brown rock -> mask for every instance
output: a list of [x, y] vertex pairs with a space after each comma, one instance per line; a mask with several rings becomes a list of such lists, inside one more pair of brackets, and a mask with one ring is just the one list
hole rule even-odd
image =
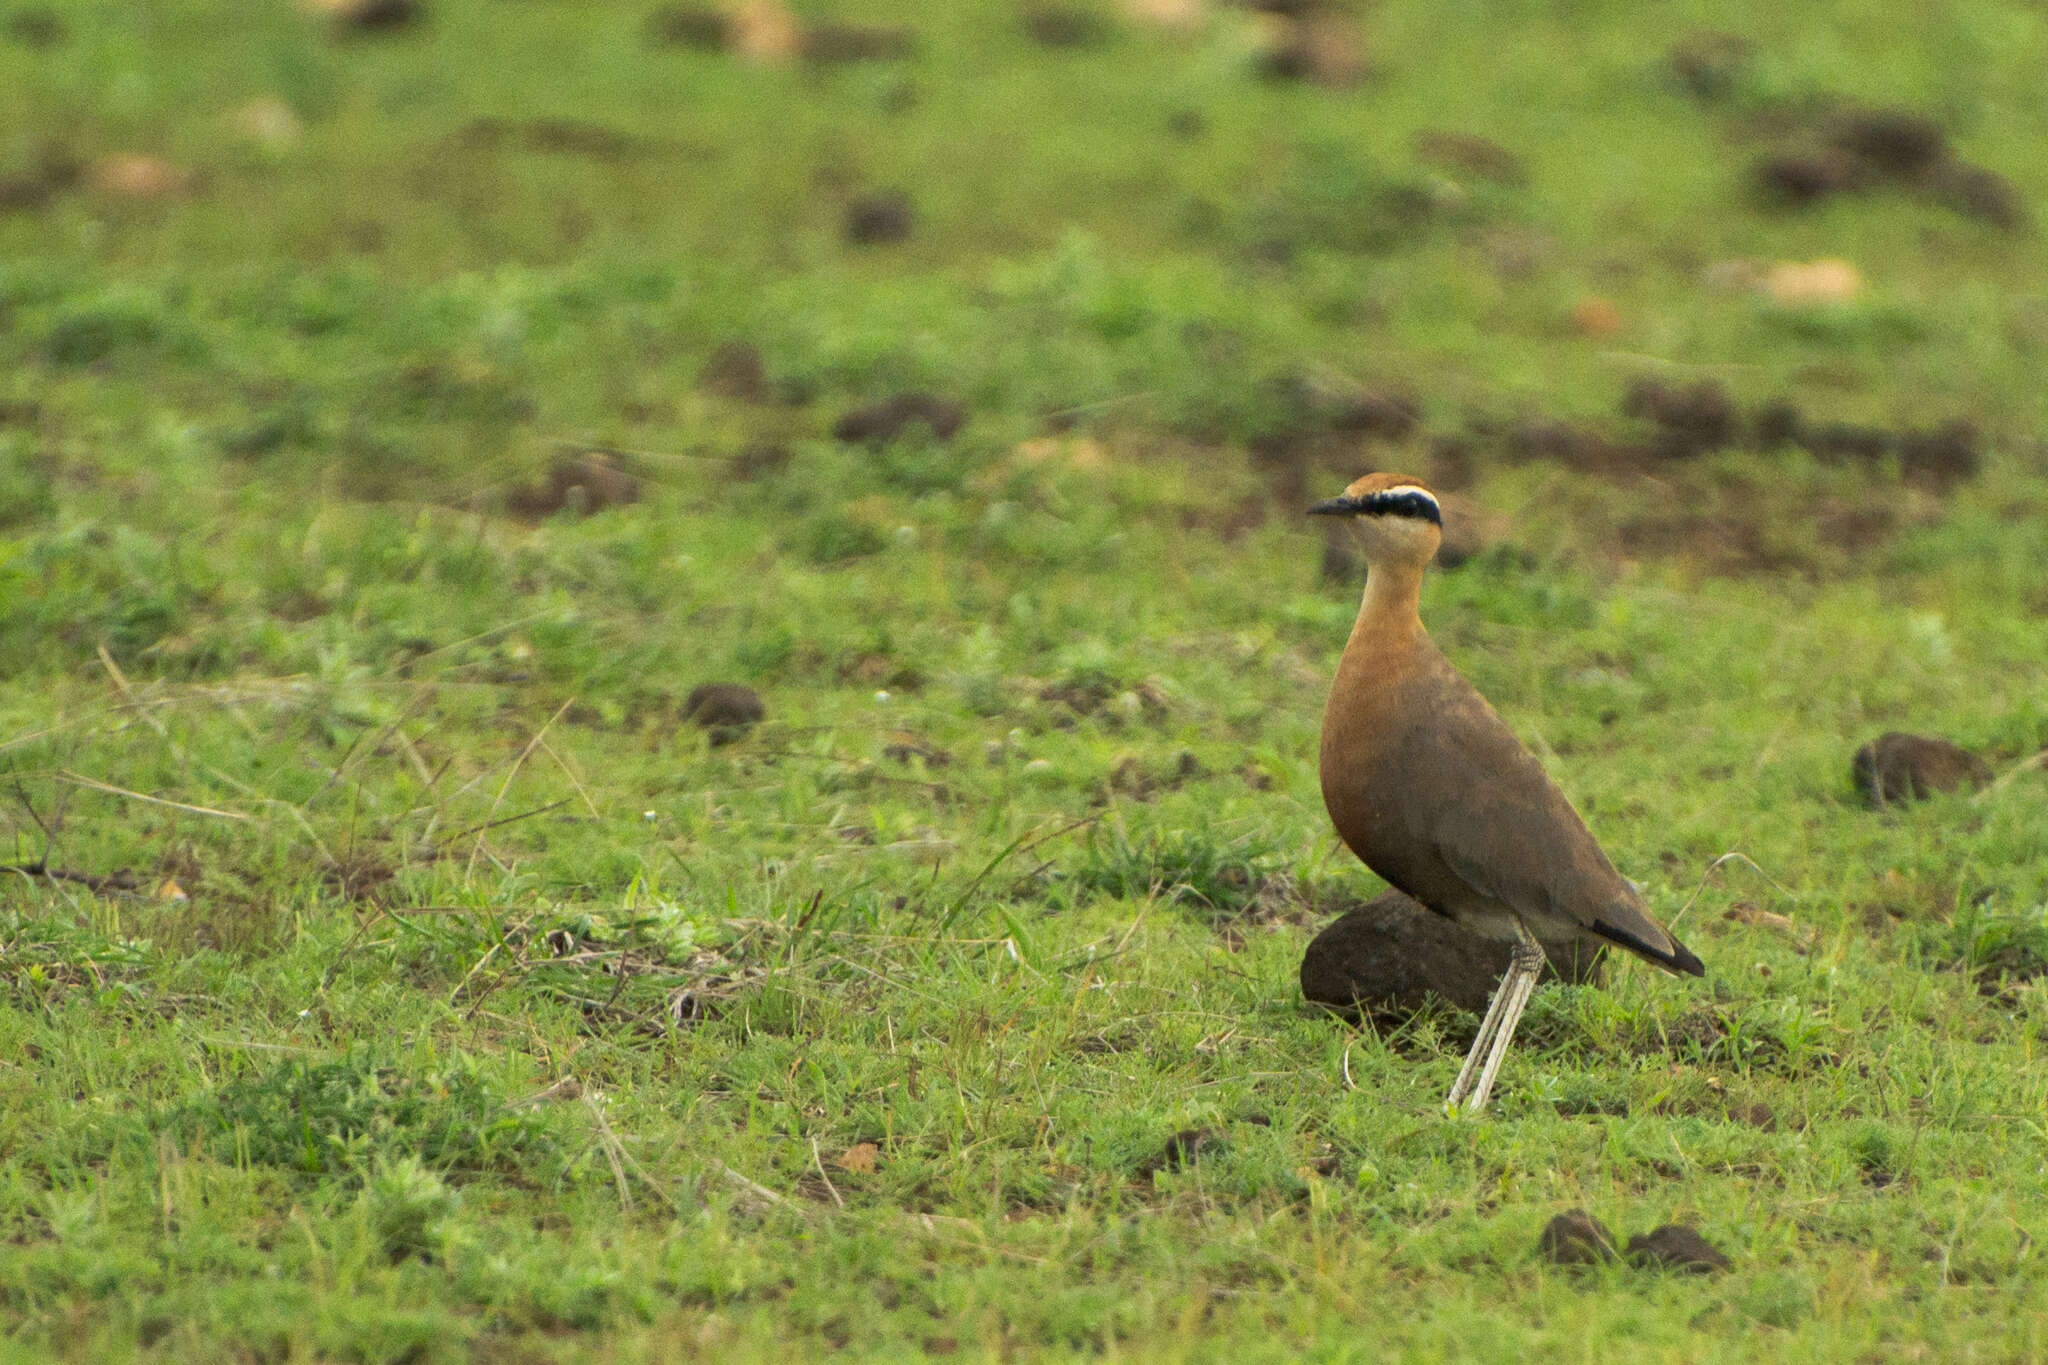
[[86, 188], [106, 197], [141, 201], [165, 198], [180, 192], [191, 185], [190, 172], [159, 157], [133, 153], [115, 153], [98, 158], [85, 169]]
[[1100, 45], [1112, 35], [1113, 29], [1108, 20], [1094, 8], [1062, 4], [1029, 5], [1021, 14], [1021, 23], [1026, 33], [1039, 44], [1053, 48], [1082, 48]]
[[804, 32], [801, 45], [802, 55], [807, 61], [826, 65], [904, 59], [915, 55], [918, 47], [917, 32], [907, 27], [827, 22], [813, 25]]
[[1964, 786], [1979, 787], [1991, 778], [1989, 766], [1978, 756], [1945, 739], [1891, 731], [1858, 749], [1852, 762], [1852, 783], [1871, 805], [1879, 807], [1906, 799], [1921, 800], [1936, 792], [1948, 792]]
[[1915, 179], [1927, 173], [1948, 159], [1946, 135], [1935, 121], [1910, 111], [1894, 108], [1854, 109], [1837, 115], [1830, 124], [1828, 140], [1832, 146], [1860, 160], [1876, 174], [1893, 179]]
[[832, 429], [833, 438], [846, 442], [884, 443], [900, 438], [914, 425], [922, 424], [940, 441], [950, 440], [966, 421], [966, 411], [959, 403], [927, 393], [913, 391], [898, 394], [881, 402], [851, 411], [843, 415]]
[[1614, 336], [1623, 329], [1624, 319], [1618, 307], [1609, 299], [1603, 296], [1593, 295], [1581, 299], [1572, 309], [1572, 326], [1579, 335], [1593, 339], [1602, 339]]
[[1632, 383], [1622, 405], [1624, 414], [1652, 421], [1659, 430], [1653, 449], [1666, 457], [1687, 457], [1718, 449], [1730, 443], [1738, 433], [1740, 422], [1736, 407], [1724, 386], [1710, 378], [1690, 385], [1674, 385], [1647, 378]]
[[765, 704], [755, 689], [739, 683], [715, 682], [702, 684], [693, 689], [684, 703], [683, 718], [708, 731], [713, 745], [722, 745], [740, 737], [751, 727], [765, 718]]
[[417, 20], [422, 12], [419, 0], [308, 0], [307, 9], [335, 24], [338, 29], [360, 31], [379, 31], [400, 28]]
[[760, 350], [751, 343], [739, 340], [729, 340], [720, 344], [707, 359], [699, 373], [698, 384], [703, 391], [746, 402], [760, 402], [767, 390], [766, 368]]
[[1604, 1223], [1583, 1209], [1574, 1209], [1558, 1215], [1549, 1221], [1539, 1238], [1538, 1251], [1543, 1258], [1555, 1264], [1572, 1266], [1602, 1264], [1616, 1259], [1616, 1247], [1613, 1235]]
[[1352, 15], [1318, 9], [1283, 23], [1278, 42], [1261, 56], [1260, 72], [1271, 80], [1300, 80], [1335, 88], [1355, 87], [1368, 73], [1368, 58], [1364, 35]]
[[1527, 184], [1526, 166], [1520, 156], [1493, 140], [1476, 134], [1442, 129], [1423, 129], [1412, 135], [1411, 146], [1418, 160], [1444, 170], [1476, 177], [1511, 187]]
[[1666, 67], [1679, 85], [1698, 98], [1709, 101], [1723, 99], [1730, 94], [1751, 63], [1755, 46], [1746, 38], [1729, 32], [1713, 30], [1697, 30], [1682, 36], [1666, 53]]
[[789, 60], [802, 49], [803, 39], [801, 24], [794, 14], [778, 0], [747, 0], [731, 13], [730, 48], [743, 57], [762, 64], [777, 64]]
[[63, 17], [53, 10], [39, 6], [31, 6], [15, 10], [0, 22], [0, 30], [8, 39], [25, 47], [36, 49], [45, 49], [59, 46], [68, 41], [70, 30]]
[[507, 509], [514, 515], [537, 521], [567, 509], [583, 515], [639, 501], [640, 479], [603, 450], [590, 450], [562, 454], [552, 462], [546, 481], [514, 488], [508, 496]]
[[1221, 1151], [1228, 1147], [1228, 1137], [1218, 1129], [1205, 1127], [1181, 1130], [1170, 1137], [1158, 1154], [1139, 1164], [1138, 1171], [1148, 1174], [1160, 1170], [1179, 1170], [1202, 1154]]
[[[1432, 995], [1469, 1012], [1482, 1012], [1508, 966], [1511, 945], [1481, 937], [1428, 910], [1400, 892], [1389, 891], [1354, 908], [1321, 931], [1308, 945], [1300, 969], [1301, 988], [1307, 1000], [1336, 1008], [1405, 1014], [1415, 1012]], [[1598, 949], [1569, 944], [1546, 946], [1552, 957], [1543, 979], [1583, 983], [1597, 978], [1600, 956]]]
[[1801, 429], [1794, 437], [1795, 442], [1822, 460], [1856, 459], [1870, 461], [1881, 459], [1897, 445], [1893, 434], [1882, 429], [1847, 423], [1826, 423]]
[[1973, 477], [1979, 468], [1978, 435], [1974, 425], [1966, 419], [1954, 419], [1933, 430], [1904, 432], [1899, 439], [1902, 474], [1906, 479], [1940, 488]]
[[1829, 195], [1861, 188], [1867, 179], [1866, 168], [1857, 159], [1835, 148], [1826, 148], [1816, 151], [1788, 151], [1769, 156], [1757, 164], [1754, 174], [1759, 191], [1767, 200], [1789, 206], [1805, 206]]
[[687, 5], [662, 9], [649, 16], [646, 29], [647, 41], [653, 46], [676, 46], [705, 51], [722, 51], [733, 43], [734, 27], [731, 17], [722, 10], [706, 6]]
[[2008, 231], [2016, 231], [2027, 226], [2028, 218], [2022, 194], [2009, 178], [1988, 169], [1964, 163], [1950, 162], [1936, 169], [1932, 176], [1936, 193], [1956, 211]]
[[774, 442], [754, 442], [744, 447], [729, 460], [728, 467], [733, 477], [740, 482], [749, 482], [778, 474], [790, 463], [793, 457], [787, 446]]
[[1800, 444], [1805, 426], [1804, 415], [1800, 408], [1788, 398], [1779, 397], [1768, 401], [1757, 408], [1753, 414], [1752, 423], [1755, 444], [1759, 450], [1772, 450], [1788, 445]]
[[914, 212], [908, 195], [900, 190], [889, 189], [862, 196], [848, 204], [843, 223], [843, 234], [848, 242], [858, 245], [893, 243], [907, 239], [913, 230]]
[[1631, 1263], [1641, 1267], [1673, 1270], [1693, 1274], [1704, 1274], [1730, 1269], [1733, 1263], [1726, 1255], [1709, 1243], [1693, 1228], [1677, 1224], [1668, 1224], [1630, 1240], [1625, 1254]]

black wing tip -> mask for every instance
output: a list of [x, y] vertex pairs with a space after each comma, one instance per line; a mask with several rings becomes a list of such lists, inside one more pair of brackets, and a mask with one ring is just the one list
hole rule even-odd
[[1592, 932], [1674, 972], [1703, 978], [1706, 970], [1703, 962], [1674, 938], [1670, 939], [1672, 951], [1665, 953], [1633, 934], [1596, 919], [1591, 927]]
[[1679, 973], [1702, 978], [1707, 974], [1703, 961], [1673, 938], [1673, 955], [1664, 961], [1670, 968]]

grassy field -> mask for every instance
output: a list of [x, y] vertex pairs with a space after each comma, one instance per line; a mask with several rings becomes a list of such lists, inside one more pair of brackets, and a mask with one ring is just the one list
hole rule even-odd
[[[413, 24], [355, 34], [281, 4], [64, 0], [0, 12], [0, 835], [0, 1322], [11, 1359], [308, 1361], [772, 1359], [819, 1355], [1154, 1359], [2037, 1359], [2048, 1353], [2048, 995], [2048, 608], [2048, 246], [2048, 19], [2037, 5], [1381, 4], [1331, 23], [1366, 64], [1356, 83], [1263, 78], [1275, 23], [1232, 8], [1165, 25], [1111, 7], [1028, 26], [1003, 3], [800, 6], [803, 20], [910, 26], [911, 52], [845, 63], [654, 42], [648, 4], [438, 0]], [[1474, 1021], [1449, 1009], [1354, 1027], [1301, 1003], [1294, 972], [1315, 928], [1378, 884], [1333, 839], [1314, 773], [1321, 702], [1360, 584], [1299, 510], [1369, 468], [1405, 469], [1461, 490], [1491, 543], [1427, 583], [1424, 616], [1711, 969], [1702, 983], [1617, 963], [1600, 986], [1539, 991], [1483, 1121], [1439, 1112]], [[1787, 209], [1759, 195], [1759, 159], [1809, 153], [1853, 106], [1900, 106], [1946, 130], [1948, 158]], [[1944, 734], [1987, 755], [1991, 785], [1873, 812], [1849, 788], [1850, 753], [1890, 728]], [[1734, 1261], [1712, 1278], [1543, 1262], [1537, 1232], [1575, 1206], [1628, 1235], [1688, 1221]], [[1645, 382], [1706, 389], [1742, 421], [1694, 454], [1624, 398]], [[1877, 459], [1749, 435], [1751, 413], [1780, 399], [1813, 431], [1888, 433]], [[767, 719], [724, 743], [684, 715], [701, 682], [757, 688]], [[908, 391], [959, 406], [886, 439], [835, 439], [848, 413]], [[1849, 298], [1772, 293], [1772, 262], [1850, 261]], [[901, 240], [849, 241], [849, 206], [892, 189], [908, 196]], [[1665, 55], [1702, 24], [1742, 35], [1693, 86]], [[1977, 468], [1916, 465], [1927, 432], [1959, 420]]]

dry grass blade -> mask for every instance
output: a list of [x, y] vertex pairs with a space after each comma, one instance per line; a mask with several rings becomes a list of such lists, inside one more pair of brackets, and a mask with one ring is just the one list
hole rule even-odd
[[57, 780], [128, 799], [208, 817], [241, 821], [249, 821], [256, 818], [246, 813], [202, 806], [149, 795], [133, 791], [67, 770], [57, 770], [53, 775]]

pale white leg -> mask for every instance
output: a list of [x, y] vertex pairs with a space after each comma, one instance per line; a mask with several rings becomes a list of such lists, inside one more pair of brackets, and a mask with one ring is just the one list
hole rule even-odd
[[1490, 999], [1489, 1004], [1467, 1056], [1446, 1100], [1447, 1109], [1455, 1110], [1469, 1092], [1479, 1072], [1482, 1061], [1496, 1032], [1516, 975], [1513, 960]]
[[1484, 1067], [1465, 1107], [1467, 1113], [1476, 1115], [1484, 1111], [1500, 1066], [1507, 1052], [1520, 1017], [1539, 978], [1545, 959], [1541, 945], [1520, 921], [1515, 919], [1517, 943], [1500, 992], [1506, 998], [1501, 1017], [1497, 1022]]

